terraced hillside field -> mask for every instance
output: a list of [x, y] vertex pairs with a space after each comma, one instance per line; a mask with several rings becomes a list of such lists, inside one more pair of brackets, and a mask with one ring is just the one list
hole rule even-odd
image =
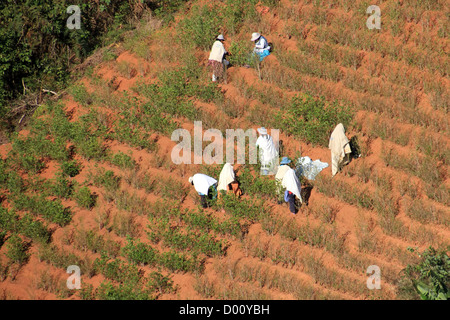
[[[74, 84], [38, 108], [26, 126], [0, 147], [0, 297], [6, 299], [419, 299], [401, 270], [420, 262], [419, 253], [430, 247], [449, 252], [450, 224], [448, 167], [450, 160], [448, 111], [450, 101], [449, 8], [445, 1], [300, 1], [280, 0], [250, 1], [226, 0], [222, 1], [191, 1], [180, 7], [172, 22], [160, 21], [150, 15], [124, 37], [124, 41], [98, 50], [77, 69]], [[187, 178], [200, 171], [218, 179], [222, 165], [174, 164], [170, 155], [177, 142], [170, 139], [174, 129], [185, 128], [193, 134], [194, 121], [202, 121], [203, 131], [214, 127], [225, 134], [226, 129], [279, 128], [283, 157], [308, 156], [330, 164], [311, 184], [310, 204], [302, 206], [297, 216], [290, 213], [286, 204], [278, 204], [273, 176], [259, 176], [257, 165], [234, 165], [244, 194], [239, 200], [229, 195], [205, 210]], [[327, 139], [337, 123], [343, 122], [348, 137], [357, 136], [362, 154], [331, 179], [331, 156]], [[225, 34], [225, 47], [232, 53], [226, 83], [213, 84], [207, 62], [212, 41], [220, 33]], [[273, 52], [258, 66], [246, 67], [252, 32], [261, 32], [273, 45]], [[373, 3], [381, 8], [381, 29], [368, 30], [366, 9]], [[81, 290], [66, 288], [67, 269], [71, 264], [81, 267]], [[375, 265], [381, 269], [381, 289], [367, 289], [368, 267]]]

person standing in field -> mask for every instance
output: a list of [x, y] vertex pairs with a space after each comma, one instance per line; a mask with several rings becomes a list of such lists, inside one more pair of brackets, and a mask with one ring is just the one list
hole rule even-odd
[[274, 172], [277, 168], [278, 162], [278, 150], [271, 136], [267, 133], [267, 129], [263, 127], [257, 129], [259, 136], [256, 142], [256, 145], [259, 149], [259, 157], [261, 165], [261, 175], [265, 175], [274, 174]]
[[255, 43], [255, 47], [254, 48], [253, 53], [259, 56], [259, 60], [262, 61], [266, 56], [270, 55], [270, 50], [271, 48], [268, 43], [266, 38], [259, 33], [256, 32], [252, 34], [251, 41]]
[[229, 65], [229, 61], [226, 60], [225, 57], [228, 53], [225, 48], [223, 43], [225, 39], [221, 33], [216, 39], [216, 40], [212, 46], [211, 51], [209, 57], [208, 63], [211, 67], [213, 72], [212, 79], [213, 82], [225, 80], [224, 79], [226, 75], [225, 67]]

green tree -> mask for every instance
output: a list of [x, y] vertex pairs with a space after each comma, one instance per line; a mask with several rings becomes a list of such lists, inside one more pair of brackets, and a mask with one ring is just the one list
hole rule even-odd
[[[162, 1], [140, 0], [103, 0], [95, 1], [73, 0], [1, 0], [0, 5], [0, 119], [5, 119], [11, 100], [20, 97], [24, 92], [24, 86], [31, 92], [36, 92], [42, 88], [57, 90], [62, 89], [66, 84], [70, 74], [69, 70], [73, 65], [81, 62], [97, 48], [106, 45], [106, 38], [113, 42], [118, 41], [125, 31], [131, 29], [130, 19], [139, 19], [147, 9], [157, 9], [173, 11], [183, 3], [179, 0]], [[70, 5], [77, 5], [80, 9], [81, 29], [70, 29], [66, 27], [67, 19], [72, 15], [66, 11]]]

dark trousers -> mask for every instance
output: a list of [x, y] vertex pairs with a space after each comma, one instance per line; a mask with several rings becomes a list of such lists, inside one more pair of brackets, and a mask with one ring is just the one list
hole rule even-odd
[[207, 200], [205, 195], [200, 195], [201, 199], [201, 204], [203, 208], [207, 208], [208, 207]]

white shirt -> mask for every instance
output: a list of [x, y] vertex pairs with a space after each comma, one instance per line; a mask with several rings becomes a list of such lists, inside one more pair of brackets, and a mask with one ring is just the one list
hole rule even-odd
[[193, 176], [193, 182], [195, 190], [199, 193], [204, 194], [202, 195], [207, 195], [209, 187], [217, 183], [217, 180], [207, 175], [199, 173], [198, 173]]
[[223, 43], [221, 41], [217, 40], [218, 41], [215, 41], [211, 49], [209, 60], [214, 60], [220, 62], [222, 62], [224, 56], [227, 52], [224, 47]]

